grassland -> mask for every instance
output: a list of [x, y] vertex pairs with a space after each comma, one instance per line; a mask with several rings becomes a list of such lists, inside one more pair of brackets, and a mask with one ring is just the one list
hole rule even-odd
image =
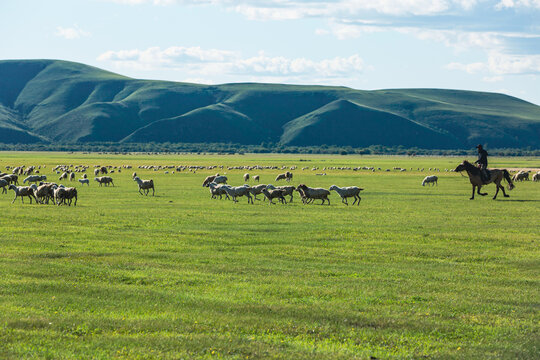
[[[434, 158], [272, 155], [264, 156], [169, 156], [38, 153], [1, 153], [0, 170], [7, 165], [47, 165], [43, 173], [54, 179], [51, 168], [58, 164], [115, 165], [277, 165], [318, 167], [328, 176], [316, 176], [314, 171], [294, 170], [294, 184], [302, 182], [312, 186], [357, 185], [365, 188], [360, 207], [344, 206], [335, 193], [331, 195], [331, 206], [301, 205], [297, 196], [292, 204], [269, 206], [261, 201], [249, 206], [245, 198], [237, 202], [211, 200], [207, 189], [201, 187], [202, 179], [215, 171], [168, 173], [136, 169], [141, 178], [153, 178], [156, 184], [156, 197], [140, 196], [128, 170], [114, 175], [116, 187], [80, 187], [77, 207], [12, 204], [13, 192], [1, 194], [0, 241], [0, 358], [150, 359], [154, 358], [249, 359], [381, 359], [455, 358], [460, 359], [539, 358], [540, 255], [539, 251], [540, 183], [518, 183], [510, 198], [493, 201], [490, 196], [471, 201], [469, 180], [457, 174], [440, 172], [439, 187], [420, 187], [421, 180], [430, 171], [418, 172], [409, 168], [454, 168], [462, 158]], [[489, 161], [493, 167], [540, 167], [539, 158], [499, 158]], [[385, 172], [322, 170], [331, 166], [405, 167], [407, 172]], [[225, 170], [232, 184], [241, 184], [242, 170]], [[278, 171], [256, 171], [264, 183], [272, 182]], [[493, 184], [486, 189], [493, 195]]]

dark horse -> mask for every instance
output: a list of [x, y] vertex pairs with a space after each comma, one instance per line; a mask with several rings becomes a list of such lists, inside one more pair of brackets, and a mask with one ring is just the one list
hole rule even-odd
[[477, 193], [482, 196], [488, 195], [485, 193], [481, 193], [480, 190], [483, 185], [486, 185], [492, 182], [496, 184], [497, 188], [496, 192], [493, 199], [497, 199], [496, 198], [500, 188], [503, 191], [504, 197], [510, 197], [506, 193], [504, 188], [501, 184], [504, 177], [508, 183], [508, 190], [512, 190], [514, 187], [509, 172], [505, 169], [493, 169], [489, 170], [490, 174], [490, 177], [488, 181], [482, 181], [481, 170], [467, 161], [465, 160], [461, 164], [457, 166], [455, 170], [456, 172], [467, 171], [470, 181], [472, 185], [472, 197], [469, 199], [473, 200], [475, 193], [475, 188], [477, 188]]

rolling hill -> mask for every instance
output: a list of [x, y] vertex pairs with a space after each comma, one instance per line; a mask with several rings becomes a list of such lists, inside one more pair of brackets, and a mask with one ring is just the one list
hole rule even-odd
[[0, 60], [0, 143], [71, 142], [109, 141], [114, 142], [229, 142], [245, 144], [259, 144], [266, 141], [298, 146], [339, 145], [362, 147], [373, 145], [416, 147], [428, 149], [470, 148], [480, 142], [487, 143], [491, 147], [540, 148], [540, 107], [522, 100], [501, 94], [439, 89], [401, 89], [364, 91], [341, 87], [243, 83], [218, 85], [207, 85], [134, 79], [82, 64], [56, 60]]

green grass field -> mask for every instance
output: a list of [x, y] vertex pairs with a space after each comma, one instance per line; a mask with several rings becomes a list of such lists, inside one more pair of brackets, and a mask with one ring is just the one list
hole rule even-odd
[[[538, 359], [540, 352], [540, 253], [539, 249], [540, 183], [518, 182], [509, 199], [491, 200], [495, 186], [487, 186], [488, 196], [469, 201], [471, 187], [467, 178], [443, 170], [457, 167], [462, 158], [276, 155], [214, 156], [170, 156], [45, 153], [1, 153], [0, 172], [8, 165], [47, 165], [41, 172], [56, 180], [50, 169], [58, 164], [109, 165], [259, 165], [296, 166], [293, 183], [320, 187], [356, 185], [365, 188], [360, 206], [345, 206], [333, 192], [330, 206], [303, 205], [296, 194], [292, 204], [269, 206], [267, 202], [212, 200], [208, 190], [200, 186], [204, 178], [217, 170], [174, 173], [135, 169], [113, 174], [116, 187], [100, 187], [93, 180], [88, 188], [76, 183], [80, 195], [76, 207], [11, 203], [14, 193], [0, 194], [0, 358], [101, 359], [193, 359], [419, 359], [423, 358], [488, 359]], [[492, 167], [540, 167], [539, 158], [490, 158]], [[130, 174], [135, 170], [143, 179], [154, 178], [156, 197], [140, 196]], [[405, 167], [407, 172], [322, 170], [334, 166]], [[420, 186], [429, 166], [440, 168], [438, 187]], [[232, 185], [241, 185], [244, 170], [223, 170]], [[261, 183], [272, 183], [279, 170], [249, 171], [261, 175]], [[302, 166], [321, 168], [317, 171], [299, 170]], [[408, 170], [425, 167], [425, 172]]]

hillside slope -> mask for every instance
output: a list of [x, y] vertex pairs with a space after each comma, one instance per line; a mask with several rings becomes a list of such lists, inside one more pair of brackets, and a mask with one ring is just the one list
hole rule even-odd
[[82, 64], [56, 60], [0, 60], [0, 143], [115, 141], [134, 142], [228, 142], [247, 144], [258, 144], [264, 141], [279, 142], [291, 145], [348, 145], [358, 147], [373, 145], [392, 145], [415, 146], [428, 149], [469, 148], [481, 141], [492, 147], [540, 148], [540, 107], [506, 95], [466, 91], [433, 89], [401, 89], [364, 91], [341, 87], [283, 85], [275, 84], [228, 84], [212, 86], [172, 82], [133, 79]]

